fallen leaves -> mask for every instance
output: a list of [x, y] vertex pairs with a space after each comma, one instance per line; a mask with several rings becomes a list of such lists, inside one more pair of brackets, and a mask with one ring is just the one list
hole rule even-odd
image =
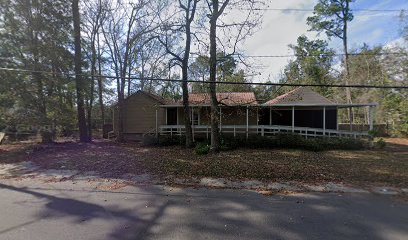
[[[126, 174], [147, 174], [156, 175], [171, 182], [175, 179], [197, 179], [205, 177], [216, 178], [223, 178], [229, 180], [252, 180], [281, 182], [294, 181], [308, 183], [338, 182], [355, 183], [377, 183], [395, 186], [408, 186], [408, 155], [399, 154], [408, 150], [408, 145], [400, 145], [405, 141], [397, 140], [400, 151], [395, 152], [390, 148], [382, 150], [313, 152], [309, 151], [280, 149], [269, 150], [263, 149], [242, 149], [201, 156], [194, 154], [192, 150], [177, 146], [167, 147], [144, 147], [137, 143], [120, 144], [107, 141], [96, 141], [92, 143], [83, 144], [72, 142], [42, 145], [18, 145], [1, 148], [0, 163], [6, 161], [19, 161], [22, 156], [44, 169], [55, 169], [74, 170], [82, 172], [95, 172], [107, 178], [124, 176]], [[106, 189], [118, 189], [125, 186], [118, 183], [112, 184]]]
[[129, 186], [129, 183], [127, 183], [120, 181], [114, 181], [116, 182], [105, 184], [103, 184], [96, 187], [97, 189], [106, 191], [115, 190], [121, 189], [126, 187]]

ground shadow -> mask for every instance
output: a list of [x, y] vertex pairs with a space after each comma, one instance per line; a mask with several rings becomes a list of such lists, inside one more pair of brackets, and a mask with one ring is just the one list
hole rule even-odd
[[[308, 194], [287, 196], [283, 195], [264, 196], [254, 192], [246, 191], [195, 189], [180, 189], [175, 193], [155, 187], [142, 190], [133, 187], [125, 191], [109, 191], [75, 190], [89, 194], [122, 195], [131, 200], [133, 208], [121, 203], [115, 206], [107, 206], [82, 199], [74, 195], [72, 190], [62, 189], [57, 190], [64, 193], [64, 197], [55, 196], [43, 192], [48, 191], [53, 192], [57, 189], [46, 189], [18, 188], [10, 185], [0, 184], [1, 188], [29, 195], [46, 200], [40, 215], [35, 217], [43, 217], [63, 219], [68, 218], [77, 221], [97, 219], [105, 221], [109, 217], [122, 221], [127, 227], [112, 227], [107, 239], [287, 239], [384, 239], [395, 238], [408, 234], [406, 227], [408, 207], [407, 203], [396, 203], [385, 197], [381, 197], [368, 194]], [[148, 208], [143, 205], [146, 201], [152, 205]]]

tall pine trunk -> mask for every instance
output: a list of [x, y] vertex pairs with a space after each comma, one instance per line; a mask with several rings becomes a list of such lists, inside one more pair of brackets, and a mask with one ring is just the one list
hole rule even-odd
[[[348, 36], [347, 32], [348, 28], [349, 5], [349, 1], [346, 1], [346, 6], [343, 13], [343, 25], [344, 23], [343, 32], [343, 38], [342, 36], [344, 55], [345, 73], [345, 84], [349, 86], [350, 80], [350, 72], [349, 63], [348, 42]], [[351, 104], [353, 103], [351, 93], [351, 89], [348, 87], [345, 88], [346, 96], [346, 100], [347, 104]], [[350, 121], [352, 122], [354, 118], [354, 115], [352, 109], [348, 108], [348, 113]]]
[[72, 10], [73, 18], [74, 34], [75, 56], [74, 60], [75, 64], [76, 83], [77, 103], [77, 111], [78, 123], [80, 138], [80, 142], [89, 142], [90, 140], [88, 133], [85, 114], [83, 92], [84, 86], [82, 77], [81, 58], [81, 50], [80, 19], [79, 8], [78, 4], [79, 0], [72, 0]]
[[220, 144], [219, 121], [219, 117], [218, 102], [216, 94], [216, 73], [217, 69], [216, 48], [216, 27], [218, 15], [218, 0], [213, 0], [213, 12], [210, 21], [210, 76], [209, 80], [210, 82], [209, 87], [209, 91], [211, 103], [210, 109], [211, 111], [211, 152], [218, 152], [220, 149]]

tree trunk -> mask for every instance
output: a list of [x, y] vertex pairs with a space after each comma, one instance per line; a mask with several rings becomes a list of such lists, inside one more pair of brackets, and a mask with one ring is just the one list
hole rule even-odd
[[189, 106], [188, 79], [188, 70], [189, 58], [191, 46], [191, 22], [194, 16], [195, 6], [196, 6], [194, 3], [192, 17], [190, 21], [190, 10], [191, 0], [188, 3], [188, 7], [186, 11], [186, 38], [184, 55], [182, 63], [182, 92], [184, 115], [185, 132], [186, 142], [186, 147], [189, 148], [193, 146], [192, 128], [191, 111]]
[[184, 116], [185, 131], [186, 143], [185, 143], [187, 148], [193, 147], [192, 130], [191, 113], [189, 105], [188, 86], [187, 81], [188, 75], [188, 60], [183, 62], [187, 62], [186, 64], [183, 64], [182, 73], [182, 81], [183, 79], [182, 86], [182, 93]]
[[96, 39], [96, 31], [98, 31], [94, 29], [95, 32], [92, 33], [91, 42], [91, 82], [89, 100], [89, 105], [87, 110], [87, 114], [88, 132], [89, 139], [92, 139], [92, 112], [94, 99], [95, 83], [96, 66], [97, 56], [95, 43]]
[[30, 37], [31, 43], [30, 41], [31, 47], [30, 45], [31, 52], [33, 56], [32, 75], [33, 79], [36, 84], [36, 89], [38, 101], [37, 104], [37, 111], [39, 116], [39, 120], [40, 124], [44, 125], [48, 124], [46, 98], [44, 92], [44, 86], [42, 74], [39, 72], [40, 70], [39, 44], [38, 33], [36, 33], [36, 29], [38, 24], [36, 23], [34, 18], [32, 9], [36, 9], [38, 12], [39, 5], [38, 1], [33, 1], [31, 5], [31, 2], [29, 7], [30, 11], [30, 18], [29, 22], [31, 27], [30, 30]]
[[[343, 32], [343, 36], [342, 41], [343, 39], [344, 59], [345, 69], [346, 73], [345, 78], [345, 84], [349, 86], [350, 80], [349, 62], [348, 43], [348, 37], [347, 33], [348, 27], [349, 4], [349, 3], [350, 2], [346, 1], [345, 14], [344, 12], [343, 19], [343, 25], [344, 23]], [[346, 101], [348, 104], [352, 104], [351, 88], [347, 87], [345, 88], [346, 94]], [[354, 116], [352, 109], [348, 109], [349, 111], [349, 119], [352, 123]]]
[[75, 66], [76, 82], [77, 104], [77, 112], [78, 122], [80, 137], [80, 142], [89, 142], [90, 140], [88, 134], [84, 107], [83, 90], [83, 85], [81, 63], [81, 52], [80, 19], [79, 8], [78, 4], [79, 0], [73, 0], [72, 5], [74, 32], [75, 57]]
[[129, 79], [128, 77], [127, 92], [127, 97], [129, 97], [131, 93], [131, 69], [132, 71], [131, 65], [132, 63], [130, 58], [129, 61], [128, 75]]
[[88, 134], [90, 141], [92, 138], [92, 111], [93, 107], [94, 97], [95, 81], [94, 83], [95, 79], [96, 68], [95, 63], [96, 65], [96, 60], [97, 59], [93, 60], [91, 73], [92, 73], [91, 82], [90, 95], [89, 102], [89, 106], [87, 110], [87, 114], [88, 130]]
[[103, 92], [102, 73], [102, 68], [100, 48], [99, 41], [99, 33], [97, 33], [98, 59], [98, 98], [100, 107], [101, 115], [102, 127], [105, 123], [105, 113], [103, 99]]
[[[126, 80], [126, 78], [128, 67], [130, 68], [129, 62], [129, 58], [132, 45], [131, 42], [130, 38], [132, 26], [134, 22], [134, 10], [133, 8], [130, 18], [128, 22], [128, 27], [126, 36], [125, 51], [123, 61], [123, 65], [121, 62], [119, 70], [120, 78], [117, 83], [118, 84], [117, 88], [118, 92], [118, 132], [117, 141], [119, 142], [123, 142], [124, 140], [124, 99]], [[130, 69], [129, 71], [129, 77], [130, 75]]]
[[123, 105], [124, 99], [121, 94], [118, 97], [118, 111], [117, 109], [118, 117], [117, 116], [118, 124], [118, 134], [116, 140], [119, 142], [123, 142], [124, 140], [124, 133], [123, 110]]
[[216, 64], [217, 66], [216, 51], [216, 26], [218, 15], [217, 17], [218, 11], [218, 0], [213, 0], [213, 12], [210, 21], [210, 66], [209, 91], [211, 103], [211, 108], [210, 106], [211, 114], [210, 112], [211, 120], [211, 152], [218, 152], [220, 149], [220, 142], [219, 123], [219, 119], [218, 102], [216, 94], [216, 73], [217, 69]]

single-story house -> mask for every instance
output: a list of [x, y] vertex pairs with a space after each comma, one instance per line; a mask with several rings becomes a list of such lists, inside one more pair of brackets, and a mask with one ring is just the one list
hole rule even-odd
[[[378, 104], [374, 103], [348, 104], [339, 104], [332, 101], [315, 92], [310, 87], [299, 87], [294, 90], [263, 103], [258, 102], [253, 92], [239, 92], [217, 93], [217, 98], [219, 103], [220, 131], [225, 134], [249, 136], [251, 134], [258, 134], [263, 136], [276, 134], [280, 132], [295, 133], [308, 137], [324, 136], [331, 137], [358, 137], [368, 135], [368, 132], [346, 131], [340, 131], [338, 125], [338, 110], [342, 108], [369, 107], [369, 119], [370, 131], [373, 127], [373, 108]], [[182, 102], [171, 101], [143, 91], [138, 91], [126, 99], [124, 105], [124, 134], [127, 139], [139, 139], [146, 134], [167, 135], [184, 134], [184, 114]], [[193, 130], [193, 136], [209, 137], [210, 131], [210, 97], [208, 93], [189, 93], [189, 100]], [[117, 131], [117, 119], [114, 115], [114, 131]]]

